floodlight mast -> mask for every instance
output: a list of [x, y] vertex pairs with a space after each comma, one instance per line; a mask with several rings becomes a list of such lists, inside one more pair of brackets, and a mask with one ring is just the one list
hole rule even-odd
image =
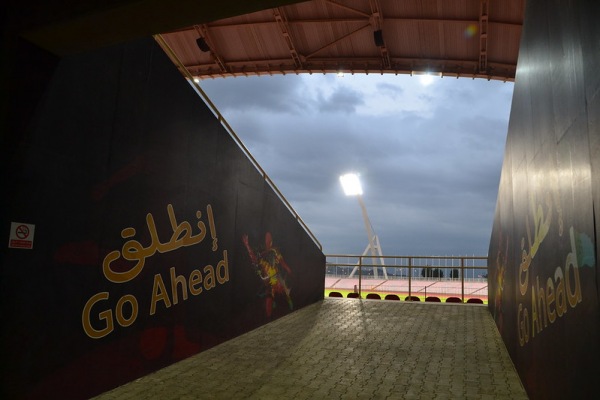
[[[347, 174], [339, 177], [345, 194], [349, 196], [356, 196], [360, 205], [365, 226], [369, 242], [362, 255], [365, 256], [370, 252], [371, 253], [372, 261], [375, 265], [378, 255], [381, 266], [385, 265], [378, 237], [373, 232], [372, 225], [368, 216], [365, 204], [362, 198], [363, 192], [357, 174]], [[353, 277], [359, 266], [355, 266], [349, 277]], [[374, 266], [374, 277], [378, 278], [378, 268]], [[386, 280], [387, 278], [387, 271], [384, 266], [383, 273]]]

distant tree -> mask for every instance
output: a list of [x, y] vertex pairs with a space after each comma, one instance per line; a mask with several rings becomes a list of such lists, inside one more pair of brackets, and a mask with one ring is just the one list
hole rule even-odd
[[443, 270], [442, 270], [438, 268], [434, 268], [432, 272], [432, 276], [438, 278], [443, 278], [444, 276]]
[[451, 278], [455, 278], [458, 279], [459, 277], [459, 270], [456, 268], [455, 268], [450, 271], [450, 276]]
[[440, 278], [444, 276], [444, 274], [442, 270], [438, 268], [422, 268], [421, 275], [423, 277], [433, 277]]

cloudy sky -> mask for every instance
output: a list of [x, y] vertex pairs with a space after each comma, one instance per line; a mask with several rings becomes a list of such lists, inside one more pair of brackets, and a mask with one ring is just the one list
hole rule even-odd
[[253, 155], [321, 242], [325, 254], [362, 254], [368, 242], [358, 199], [344, 196], [339, 180], [341, 174], [354, 171], [360, 175], [364, 191], [363, 199], [385, 255], [487, 255], [508, 124], [513, 84], [493, 81], [434, 77], [430, 84], [424, 84], [418, 76], [371, 75], [295, 75], [202, 80], [200, 84]]

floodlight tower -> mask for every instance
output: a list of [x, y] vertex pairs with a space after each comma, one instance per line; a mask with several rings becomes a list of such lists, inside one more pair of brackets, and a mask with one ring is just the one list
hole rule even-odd
[[[364, 256], [370, 252], [374, 264], [376, 264], [378, 257], [379, 259], [380, 265], [384, 265], [383, 255], [381, 249], [378, 237], [373, 231], [372, 225], [368, 216], [365, 204], [362, 198], [363, 191], [357, 174], [349, 173], [344, 175], [340, 176], [340, 181], [345, 194], [348, 196], [356, 196], [360, 205], [365, 226], [368, 238], [368, 244], [362, 255]], [[374, 277], [378, 278], [378, 271], [377, 267], [373, 267], [374, 273]], [[350, 277], [354, 276], [358, 266], [351, 271]], [[387, 270], [383, 267], [383, 274], [386, 280], [387, 278]]]

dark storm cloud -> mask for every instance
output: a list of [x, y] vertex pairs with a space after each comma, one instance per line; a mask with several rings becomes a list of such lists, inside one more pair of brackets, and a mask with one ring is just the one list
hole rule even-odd
[[341, 87], [336, 89], [333, 93], [327, 96], [321, 95], [316, 106], [319, 111], [323, 113], [332, 112], [336, 112], [351, 113], [356, 111], [356, 107], [364, 103], [362, 96], [359, 92], [345, 87]]
[[386, 94], [395, 99], [398, 99], [400, 95], [401, 96], [404, 91], [404, 90], [401, 86], [393, 84], [387, 83], [378, 83], [377, 85], [376, 83], [377, 90], [382, 93]]
[[210, 92], [210, 97], [222, 113], [232, 109], [236, 112], [250, 110], [268, 112], [300, 113], [307, 107], [301, 96], [303, 82], [301, 76], [291, 75], [277, 75], [270, 77], [240, 77], [223, 79], [219, 78], [201, 81], [200, 85], [206, 92]]
[[340, 174], [351, 171], [360, 173], [365, 193], [363, 197], [371, 220], [386, 254], [485, 255], [488, 248], [506, 135], [512, 85], [495, 82], [441, 79], [424, 89], [415, 78], [401, 77], [376, 81], [371, 77], [319, 77], [287, 76], [278, 77], [242, 78], [210, 82], [211, 86], [202, 85], [258, 161], [323, 244], [325, 253], [362, 253], [366, 244], [366, 234], [357, 200], [343, 195], [338, 178]]

